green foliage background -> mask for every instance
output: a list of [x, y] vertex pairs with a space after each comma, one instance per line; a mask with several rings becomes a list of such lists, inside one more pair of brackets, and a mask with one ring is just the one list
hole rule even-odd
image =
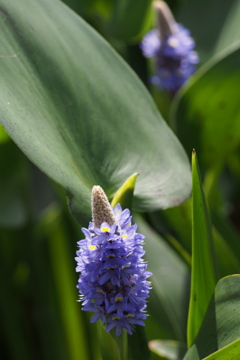
[[[0, 68], [1, 72], [0, 97], [0, 169], [0, 358], [6, 360], [54, 359], [63, 360], [108, 360], [111, 339], [106, 339], [106, 354], [101, 356], [96, 326], [89, 322], [90, 315], [81, 311], [76, 286], [78, 276], [75, 271], [76, 242], [83, 237], [79, 228], [90, 220], [90, 191], [94, 184], [102, 185], [110, 200], [129, 176], [138, 173], [132, 202], [133, 183], [128, 183], [120, 192], [119, 201], [132, 206], [139, 229], [146, 236], [145, 248], [153, 285], [148, 306], [149, 314], [144, 331], [138, 329], [133, 337], [129, 337], [129, 359], [206, 359], [240, 359], [239, 309], [240, 289], [240, 273], [240, 160], [239, 82], [240, 72], [240, 28], [239, 24], [240, 4], [238, 0], [224, 1], [172, 0], [167, 2], [177, 20], [190, 29], [196, 42], [201, 61], [198, 71], [172, 100], [166, 92], [159, 92], [149, 84], [149, 77], [153, 70], [153, 64], [144, 59], [139, 48], [139, 43], [146, 32], [154, 26], [154, 17], [149, 0], [68, 0], [64, 3], [57, 0], [0, 0]], [[147, 340], [152, 353], [147, 350]]]

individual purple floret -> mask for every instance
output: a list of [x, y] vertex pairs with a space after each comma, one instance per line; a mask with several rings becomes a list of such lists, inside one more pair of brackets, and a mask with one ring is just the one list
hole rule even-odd
[[152, 77], [151, 81], [161, 89], [165, 89], [174, 94], [196, 70], [196, 65], [199, 61], [198, 55], [196, 51], [194, 51], [195, 43], [191, 36], [189, 31], [181, 25], [176, 23], [167, 5], [162, 1], [156, 1], [154, 4], [157, 14], [157, 27], [146, 34], [140, 46], [145, 57], [155, 59], [156, 75]]
[[[138, 225], [132, 225], [130, 212], [128, 209], [122, 210], [120, 203], [113, 209], [109, 203], [105, 194], [100, 186], [94, 186], [92, 193], [92, 209], [94, 222], [89, 223], [88, 229], [84, 228], [82, 229], [85, 239], [78, 242], [79, 248], [76, 259], [77, 263], [76, 271], [81, 273], [80, 275], [77, 287], [80, 293], [80, 300], [82, 303], [82, 310], [87, 311], [94, 312], [90, 322], [95, 322], [101, 319], [103, 324], [108, 332], [116, 327], [116, 335], [121, 335], [123, 327], [131, 335], [134, 325], [144, 325], [143, 320], [147, 318], [146, 309], [146, 300], [149, 296], [150, 284], [147, 280], [152, 274], [146, 270], [148, 266], [142, 258], [145, 252], [142, 247], [144, 236], [136, 232]], [[105, 215], [105, 221], [101, 221]], [[97, 222], [98, 227], [94, 226]]]

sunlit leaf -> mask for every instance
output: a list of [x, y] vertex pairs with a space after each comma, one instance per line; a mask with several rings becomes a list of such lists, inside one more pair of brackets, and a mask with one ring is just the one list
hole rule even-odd
[[240, 355], [240, 339], [239, 339], [235, 341], [214, 353], [203, 359], [204, 360], [238, 360]]
[[215, 261], [211, 228], [207, 207], [204, 194], [202, 187], [200, 173], [195, 152], [193, 152], [192, 161], [192, 176], [193, 182], [192, 205], [192, 261], [191, 284], [191, 289], [189, 310], [187, 335], [188, 339], [188, 346], [191, 346], [199, 330], [205, 315], [216, 284]]
[[[200, 330], [195, 342], [200, 358], [202, 359], [217, 351], [226, 347], [236, 341], [235, 345], [229, 346], [229, 350], [234, 354], [234, 348], [239, 349], [240, 330], [239, 326], [240, 308], [240, 275], [233, 275], [224, 278], [219, 281], [216, 287], [215, 292]], [[226, 350], [221, 353], [224, 354]], [[216, 358], [212, 357], [211, 360]], [[231, 360], [231, 357], [227, 358]]]
[[131, 175], [117, 191], [114, 196], [112, 200], [111, 204], [114, 208], [119, 202], [124, 210], [125, 207], [131, 209], [132, 205], [133, 194], [137, 177], [139, 175], [136, 173], [132, 175]]

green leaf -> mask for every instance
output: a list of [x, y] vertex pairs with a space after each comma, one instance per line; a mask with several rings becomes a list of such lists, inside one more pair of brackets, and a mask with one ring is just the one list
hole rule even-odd
[[222, 214], [215, 211], [213, 211], [212, 214], [212, 218], [215, 225], [216, 229], [221, 235], [223, 238], [227, 240], [227, 244], [229, 245], [231, 249], [236, 255], [237, 257], [240, 252], [239, 232], [237, 231], [236, 227], [234, 227], [233, 223]]
[[231, 236], [223, 238], [223, 237], [213, 226], [213, 231], [214, 245], [216, 250], [216, 254], [218, 261], [219, 273], [220, 277], [222, 277], [233, 274], [234, 273], [239, 273], [240, 269], [240, 260], [238, 254], [240, 253], [233, 250], [235, 249], [231, 246], [230, 237]]
[[222, 50], [237, 41], [239, 41], [240, 35], [240, 26], [239, 22], [240, 10], [240, 1], [238, 0], [234, 0], [236, 1], [232, 1], [228, 2], [229, 10], [225, 15], [224, 18], [224, 22], [220, 32], [219, 31], [219, 36], [217, 42], [215, 46], [214, 51], [216, 53]]
[[140, 174], [134, 173], [136, 174], [131, 175], [117, 191], [114, 196], [112, 200], [111, 204], [114, 208], [119, 202], [124, 210], [125, 207], [131, 209], [132, 205], [133, 195], [134, 190], [137, 177]]
[[[27, 360], [31, 360], [32, 356], [32, 352], [29, 344], [32, 339], [29, 335], [30, 331], [26, 323], [26, 313], [23, 309], [23, 304], [18, 299], [23, 299], [21, 292], [22, 290], [20, 286], [16, 286], [14, 276], [16, 273], [16, 269], [22, 259], [22, 253], [24, 253], [22, 242], [19, 241], [20, 236], [24, 236], [22, 232], [20, 233], [15, 229], [11, 229], [11, 231], [4, 230], [0, 228], [0, 285], [1, 289], [0, 304], [1, 332], [4, 339], [4, 347], [1, 341], [1, 357], [10, 358], [14, 360], [19, 359], [19, 356]], [[24, 287], [25, 293], [26, 291], [26, 287]], [[27, 267], [26, 263], [22, 262]]]
[[[233, 275], [224, 278], [219, 281], [216, 287], [214, 294], [203, 323], [195, 342], [200, 358], [203, 359], [211, 354], [232, 344], [228, 349], [233, 351], [235, 344], [239, 350], [239, 343], [233, 343], [240, 340], [240, 329], [239, 325], [240, 311], [240, 275]], [[225, 359], [232, 359], [229, 357]], [[226, 351], [225, 349], [222, 354]]]
[[[190, 1], [185, 1], [180, 8], [180, 13], [178, 17], [179, 22], [190, 29], [196, 43], [197, 50], [200, 54], [200, 59], [202, 62], [209, 58], [221, 49], [232, 44], [239, 39], [240, 30], [238, 16], [239, 0], [233, 0], [229, 1], [223, 0], [210, 0], [212, 1], [204, 0], [201, 1], [197, 0], [192, 0]], [[193, 16], [193, 14], [198, 14], [198, 16]]]
[[196, 345], [192, 345], [188, 350], [183, 359], [184, 360], [201, 360], [198, 353]]
[[148, 346], [147, 338], [145, 332], [145, 327], [139, 326], [137, 325], [134, 330], [132, 335], [128, 335], [128, 340], [129, 354], [131, 359], [134, 360], [136, 359], [141, 360], [151, 360], [152, 356]]
[[239, 97], [240, 65], [240, 43], [234, 46], [216, 56], [196, 73], [186, 87], [180, 91], [174, 102], [171, 116], [178, 135], [188, 153], [194, 148], [200, 155], [200, 163], [207, 167], [219, 167], [240, 144], [240, 120]]
[[69, 351], [69, 360], [78, 360], [81, 355], [81, 360], [90, 360], [87, 344], [87, 337], [83, 321], [83, 315], [80, 309], [80, 305], [77, 301], [77, 294], [74, 274], [74, 269], [72, 265], [69, 248], [66, 230], [63, 224], [63, 220], [59, 213], [59, 209], [53, 206], [49, 208], [45, 214], [41, 225], [44, 232], [48, 235], [50, 248], [52, 266], [54, 275], [61, 314], [61, 318], [64, 325], [64, 328]]
[[104, 17], [108, 17], [112, 10], [113, 4], [113, 0], [80, 0], [82, 1], [74, 0], [64, 0], [64, 3], [67, 5], [77, 13], [85, 18], [90, 19], [90, 21], [94, 21], [96, 18], [96, 13], [100, 16], [106, 18]]
[[239, 360], [240, 352], [240, 339], [233, 342], [227, 346], [216, 352], [203, 359], [204, 360]]
[[0, 144], [3, 143], [7, 142], [10, 138], [9, 137], [9, 136], [2, 126], [0, 124]]
[[[165, 241], [138, 215], [134, 217], [135, 220], [138, 225], [138, 231], [146, 236], [144, 248], [146, 251], [145, 257], [148, 263], [148, 270], [154, 274], [150, 278], [153, 288], [150, 293], [149, 307], [150, 315], [158, 320], [162, 326], [164, 324], [165, 337], [167, 332], [171, 332], [171, 336], [183, 341], [185, 341], [187, 314], [189, 294], [189, 271], [188, 267], [185, 263]], [[151, 306], [153, 300], [154, 302], [154, 307]]]
[[127, 360], [127, 334], [125, 330], [124, 329], [121, 335], [122, 336], [116, 336], [114, 332], [115, 330], [108, 333], [107, 333], [105, 329], [102, 325], [100, 321], [97, 322], [98, 336], [99, 344], [101, 352], [102, 360]]
[[1, 22], [0, 47], [1, 58], [0, 117], [3, 126], [25, 154], [44, 172], [63, 187], [67, 193], [71, 210], [77, 219], [83, 224], [90, 220], [90, 189], [97, 184], [103, 187], [110, 199], [123, 182], [132, 174], [136, 172], [140, 174], [136, 187], [133, 208], [140, 210], [151, 210], [173, 206], [182, 202], [189, 194], [191, 186], [189, 164], [185, 153], [179, 142], [159, 114], [149, 94], [135, 74], [107, 43], [87, 24], [58, 0], [43, 0], [39, 2], [32, 0], [22, 0], [21, 4], [13, 0], [0, 0], [0, 18]]
[[162, 227], [163, 227], [162, 222], [166, 225], [166, 229], [170, 229], [174, 231], [181, 243], [188, 252], [191, 252], [192, 240], [191, 236], [192, 220], [192, 213], [191, 215], [192, 207], [191, 200], [190, 198], [179, 206], [162, 211], [156, 212], [149, 215], [152, 223], [153, 223], [155, 228], [161, 231]]
[[109, 26], [109, 34], [112, 36], [123, 39], [127, 39], [127, 40], [136, 36], [141, 32], [150, 13], [151, 6], [152, 0], [123, 0], [119, 1], [115, 1], [115, 4]]
[[186, 348], [184, 344], [176, 341], [170, 340], [153, 340], [149, 342], [149, 347], [151, 351], [158, 355], [162, 358], [172, 360], [182, 360], [184, 355], [186, 351]]
[[192, 157], [192, 178], [193, 182], [192, 205], [192, 262], [191, 285], [190, 302], [189, 309], [187, 334], [188, 342], [188, 347], [192, 344], [199, 330], [205, 315], [216, 284], [215, 265], [215, 260], [214, 256], [212, 235], [210, 222], [208, 214], [207, 206], [201, 182], [200, 173], [195, 152], [194, 150]]

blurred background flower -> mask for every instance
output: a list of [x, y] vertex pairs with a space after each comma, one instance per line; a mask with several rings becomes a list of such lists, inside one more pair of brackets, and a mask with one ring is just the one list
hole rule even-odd
[[157, 20], [156, 28], [146, 34], [140, 46], [145, 57], [154, 59], [156, 75], [152, 76], [151, 81], [160, 89], [165, 89], [174, 95], [177, 91], [188, 79], [196, 70], [196, 65], [199, 61], [198, 54], [194, 49], [196, 44], [190, 35], [190, 31], [175, 21], [166, 3], [160, 0], [154, 2], [154, 7], [156, 12]]

